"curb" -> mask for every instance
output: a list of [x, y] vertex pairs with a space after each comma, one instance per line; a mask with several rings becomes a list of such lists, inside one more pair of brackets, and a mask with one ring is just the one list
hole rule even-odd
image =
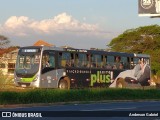
[[140, 102], [151, 101], [155, 102], [156, 101], [160, 101], [160, 100], [152, 99], [154, 100], [110, 100], [96, 101], [81, 101], [67, 102], [63, 102], [49, 103], [40, 103], [26, 104], [8, 104], [0, 105], [0, 109], [9, 108], [18, 108], [31, 107], [46, 106], [61, 105], [65, 105], [76, 104], [74, 105], [81, 104], [87, 104], [102, 103], [113, 103], [117, 102], [115, 103], [120, 102]]

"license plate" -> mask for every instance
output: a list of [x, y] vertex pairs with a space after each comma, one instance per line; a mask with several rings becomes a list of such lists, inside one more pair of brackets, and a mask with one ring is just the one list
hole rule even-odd
[[26, 85], [21, 85], [21, 87], [26, 87]]

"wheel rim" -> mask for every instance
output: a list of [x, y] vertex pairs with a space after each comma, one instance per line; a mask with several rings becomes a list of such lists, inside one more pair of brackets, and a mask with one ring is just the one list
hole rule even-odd
[[62, 89], [67, 89], [67, 83], [64, 82], [66, 81], [61, 81], [59, 85], [59, 88]]
[[64, 83], [60, 83], [59, 87], [60, 89], [64, 89], [65, 88], [65, 84]]
[[122, 83], [118, 83], [117, 87], [119, 88], [123, 88], [123, 87]]

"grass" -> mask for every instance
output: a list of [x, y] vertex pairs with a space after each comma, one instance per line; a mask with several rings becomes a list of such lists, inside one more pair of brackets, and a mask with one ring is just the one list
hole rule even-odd
[[41, 103], [49, 103], [64, 102], [81, 101], [85, 102], [89, 101], [93, 101], [112, 100], [155, 100], [160, 100], [160, 90], [152, 89], [148, 89], [144, 90], [140, 89], [100, 89], [96, 88], [98, 89], [85, 89], [67, 90], [49, 89], [39, 89], [20, 91], [22, 92], [14, 91], [1, 91], [0, 94], [0, 103], [1, 105], [8, 104], [22, 104]]

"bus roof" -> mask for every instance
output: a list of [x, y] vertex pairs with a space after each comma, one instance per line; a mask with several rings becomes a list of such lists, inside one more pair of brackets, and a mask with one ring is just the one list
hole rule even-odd
[[112, 52], [101, 50], [92, 50], [82, 49], [68, 48], [54, 47], [56, 46], [51, 47], [47, 46], [28, 46], [24, 47], [19, 48], [21, 49], [34, 48], [43, 48], [43, 50], [52, 50], [61, 51], [76, 52], [86, 53], [93, 54], [103, 55], [106, 54], [104, 55], [115, 56], [119, 56], [134, 57], [144, 57], [142, 58], [146, 57], [144, 58], [149, 58], [150, 56], [151, 55], [143, 54], [127, 53], [123, 52]]
[[27, 46], [23, 47], [20, 47], [20, 49], [34, 48], [43, 48], [43, 50], [54, 50], [63, 51], [63, 48], [52, 46], [54, 47], [44, 46]]
[[94, 50], [80, 49], [72, 49], [68, 48], [70, 49], [65, 48], [66, 51], [77, 52], [85, 52], [86, 54], [86, 52], [90, 54], [96, 54], [103, 55], [104, 54], [112, 56], [119, 56], [134, 57], [144, 57], [149, 58], [150, 56], [151, 55], [143, 54], [138, 54], [132, 53], [118, 52], [112, 52], [101, 50]]

